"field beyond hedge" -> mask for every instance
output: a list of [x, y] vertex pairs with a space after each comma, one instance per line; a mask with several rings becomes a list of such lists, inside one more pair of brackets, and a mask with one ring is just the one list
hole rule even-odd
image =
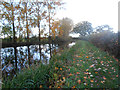
[[78, 41], [73, 47], [69, 49], [65, 49], [61, 54], [54, 55], [52, 59], [51, 58], [50, 63], [49, 65], [45, 65], [39, 64], [41, 65], [32, 66], [29, 68], [24, 70], [11, 80], [7, 80], [3, 82], [3, 88], [118, 88], [118, 59], [114, 58], [114, 56], [111, 56], [107, 53], [97, 48], [92, 44], [86, 41]]

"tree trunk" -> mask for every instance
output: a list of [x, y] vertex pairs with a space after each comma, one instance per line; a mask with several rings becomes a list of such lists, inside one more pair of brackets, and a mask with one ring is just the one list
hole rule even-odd
[[41, 39], [40, 27], [40, 22], [38, 20], [39, 24], [38, 22], [39, 26], [38, 24], [39, 32], [39, 43]]
[[15, 31], [14, 20], [13, 23], [13, 41], [16, 42]]
[[13, 30], [13, 42], [16, 42], [15, 34], [15, 30], [14, 21], [14, 13], [13, 6], [13, 2], [11, 3], [12, 9], [12, 20], [13, 24], [12, 22]]
[[27, 13], [27, 2], [25, 6], [26, 8], [26, 23], [27, 35], [27, 42], [29, 42], [29, 31], [28, 26]]
[[48, 7], [49, 19], [49, 38], [50, 36], [50, 28], [51, 30], [50, 23], [50, 12], [49, 5], [48, 3]]
[[39, 13], [40, 11], [39, 10], [40, 8], [37, 2], [38, 8], [38, 19], [37, 17], [38, 21], [38, 25], [39, 33], [39, 43], [41, 39], [40, 38], [41, 38], [40, 27], [40, 20], [39, 15], [40, 17]]

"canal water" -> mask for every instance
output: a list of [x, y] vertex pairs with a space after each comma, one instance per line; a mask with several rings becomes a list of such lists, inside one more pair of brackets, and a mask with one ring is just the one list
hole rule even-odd
[[32, 65], [33, 64], [37, 64], [41, 62], [41, 63], [47, 65], [45, 64], [49, 64], [49, 61], [53, 54], [55, 55], [56, 54], [61, 52], [61, 50], [63, 50], [65, 48], [69, 48], [73, 46], [74, 44], [75, 46], [75, 42], [69, 42], [69, 43], [53, 44], [36, 45], [24, 46], [17, 47], [1, 48], [1, 52], [2, 68], [2, 77], [10, 76], [14, 76], [16, 73], [16, 71], [20, 71], [24, 68], [28, 68], [27, 67]]

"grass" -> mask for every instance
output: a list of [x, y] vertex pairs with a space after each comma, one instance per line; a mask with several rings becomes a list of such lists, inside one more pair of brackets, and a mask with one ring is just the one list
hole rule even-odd
[[72, 48], [68, 49], [64, 49], [61, 54], [55, 55], [54, 55], [50, 61], [50, 64], [46, 66], [41, 64], [37, 66], [34, 66], [29, 69], [27, 69], [18, 74], [16, 78], [15, 76], [12, 80], [13, 81], [8, 80], [5, 82], [4, 80], [3, 89], [4, 87], [8, 88], [11, 87], [28, 88], [32, 87], [33, 88], [37, 87], [38, 88], [118, 88], [118, 59], [116, 59], [112, 56], [111, 56], [107, 53], [100, 50], [90, 43], [86, 41], [78, 41]]

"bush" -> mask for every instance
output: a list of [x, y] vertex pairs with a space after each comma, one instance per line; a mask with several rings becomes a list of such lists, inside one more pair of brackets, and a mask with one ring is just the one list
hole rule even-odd
[[92, 43], [96, 46], [100, 48], [105, 51], [109, 52], [111, 54], [116, 55], [114, 56], [118, 57], [118, 33], [114, 33], [110, 31], [106, 30], [108, 31], [104, 31], [99, 33], [95, 33], [93, 34], [89, 37], [89, 41]]

